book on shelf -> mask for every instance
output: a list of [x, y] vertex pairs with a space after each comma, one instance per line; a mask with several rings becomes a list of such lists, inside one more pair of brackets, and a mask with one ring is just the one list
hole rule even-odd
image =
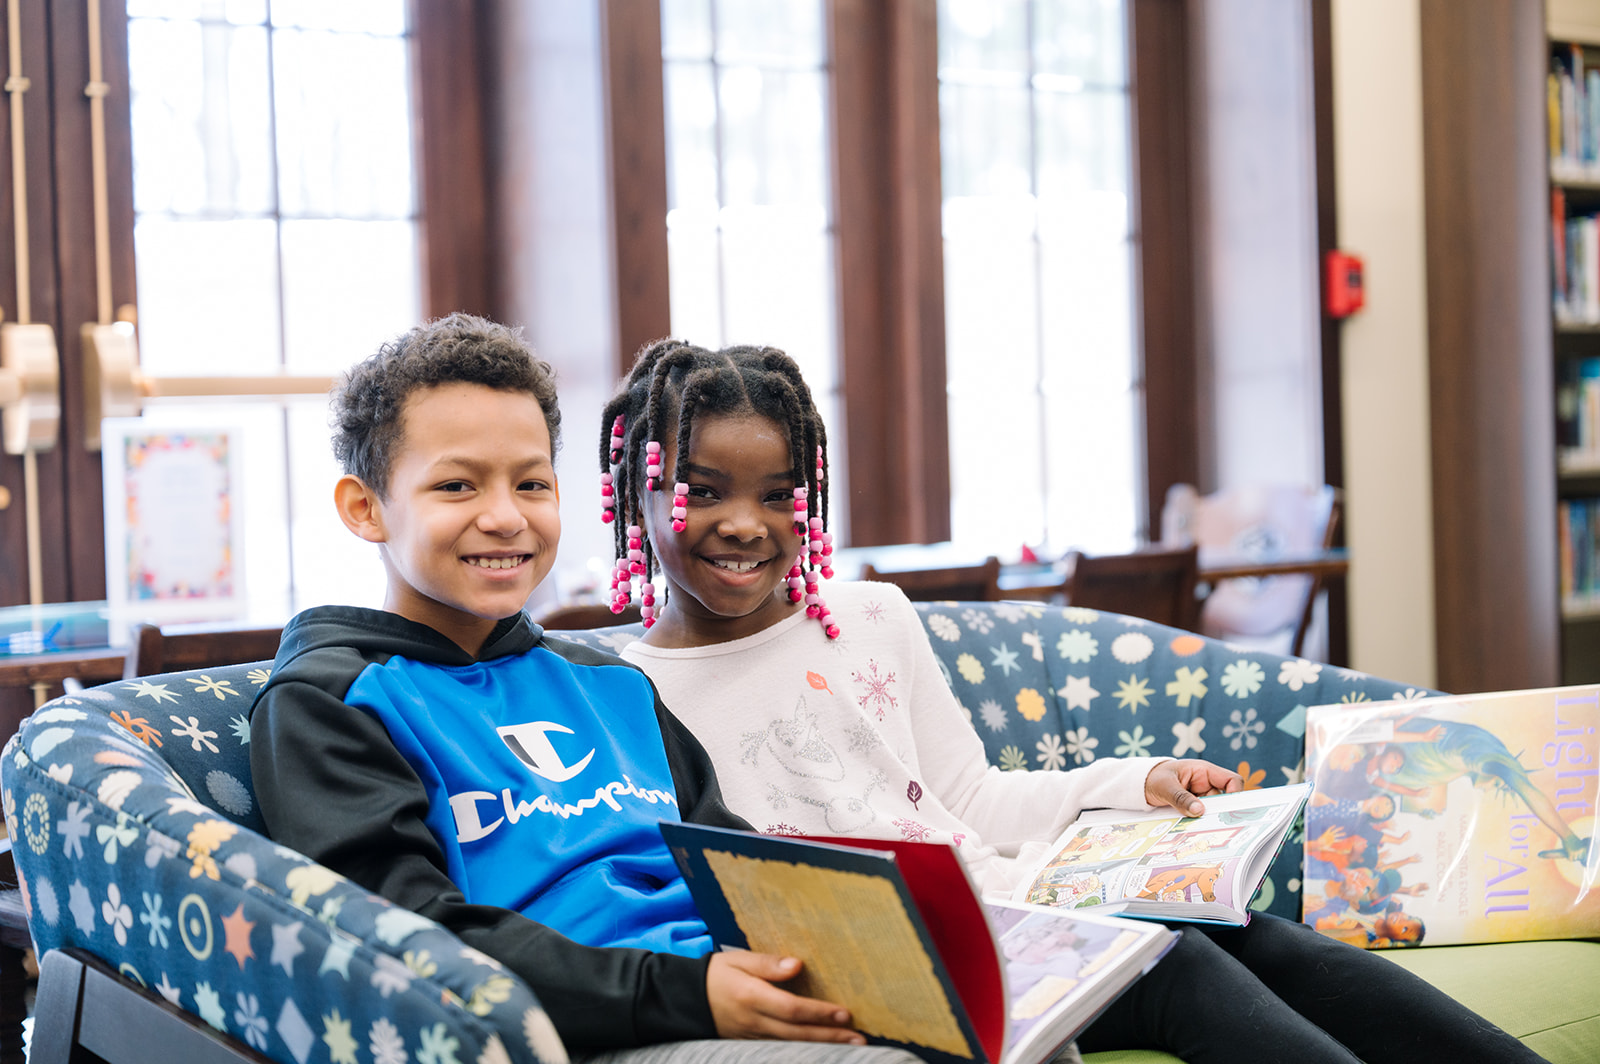
[[1150, 811], [1092, 810], [1084, 813], [1062, 833], [1053, 849], [1024, 877], [1013, 898], [1026, 903], [1152, 919], [1241, 925], [1249, 922], [1249, 907], [1311, 792], [1308, 783], [1206, 796], [1202, 816], [1188, 817], [1170, 808]]
[[1402, 701], [1356, 703], [1311, 707], [1307, 716], [1307, 766], [1314, 788], [1306, 809], [1303, 920], [1324, 933], [1369, 948], [1600, 936], [1600, 857], [1593, 846], [1600, 747], [1600, 684]]
[[803, 970], [783, 986], [796, 993], [840, 1004], [851, 1011], [853, 1026], [874, 1043], [898, 1046], [936, 1064], [981, 1061], [990, 1064], [1039, 1064], [1051, 1058], [1169, 949], [1178, 936], [1159, 925], [980, 899], [959, 857], [951, 845], [908, 841], [763, 835], [664, 820], [661, 832], [719, 949], [746, 949], [800, 958]]
[[1551, 65], [1547, 77], [1546, 100], [1551, 172], [1554, 179], [1569, 181], [1593, 180], [1600, 175], [1600, 71], [1589, 66], [1583, 46], [1577, 44], [1555, 43], [1552, 47]]

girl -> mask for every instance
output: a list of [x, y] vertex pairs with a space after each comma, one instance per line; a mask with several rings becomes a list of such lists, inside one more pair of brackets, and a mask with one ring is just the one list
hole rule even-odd
[[[822, 594], [819, 577], [830, 576], [825, 428], [795, 362], [774, 348], [735, 347], [716, 352], [667, 339], [647, 346], [603, 416], [601, 443], [603, 517], [617, 528], [613, 609], [622, 609], [638, 589], [647, 634], [622, 652], [652, 677], [667, 703], [707, 747], [729, 807], [764, 831], [935, 839], [955, 844], [985, 891], [1005, 890], [1032, 857], [1084, 808], [1171, 806], [1197, 816], [1204, 795], [1241, 789], [1238, 775], [1204, 761], [1157, 758], [1104, 759], [1070, 772], [1003, 773], [987, 764], [980, 742], [946, 685], [913, 608], [893, 585], [843, 583]], [[1178, 946], [1078, 1037], [1082, 1050], [1159, 1047], [1194, 1064], [1226, 1060], [1369, 1061], [1538, 1061], [1522, 1044], [1397, 966], [1295, 923], [1258, 914], [1243, 929], [1185, 926]], [[866, 683], [872, 694], [858, 702], [844, 681]]]

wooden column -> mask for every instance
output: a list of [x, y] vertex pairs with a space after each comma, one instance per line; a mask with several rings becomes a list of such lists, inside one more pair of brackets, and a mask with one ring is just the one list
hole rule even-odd
[[948, 444], [937, 59], [935, 0], [832, 0], [829, 5], [831, 58], [834, 72], [835, 190], [837, 208], [840, 353], [851, 491], [849, 542], [854, 546], [946, 540], [950, 536]]
[[[1454, 692], [1545, 686], [1558, 682], [1559, 609], [1557, 587], [1554, 415], [1544, 102], [1547, 60], [1542, 4], [1502, 0], [1421, 0], [1425, 213], [1439, 687]], [[1371, 298], [1382, 298], [1376, 278]]]

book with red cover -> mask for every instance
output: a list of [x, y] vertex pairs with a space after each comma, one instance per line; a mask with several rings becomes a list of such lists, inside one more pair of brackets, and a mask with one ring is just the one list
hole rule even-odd
[[985, 1061], [995, 1064], [1038, 1064], [1049, 1059], [1169, 949], [1177, 935], [1159, 925], [980, 899], [958, 855], [950, 845], [892, 840], [772, 836], [664, 821], [660, 827], [719, 949], [746, 949], [799, 957], [805, 968], [785, 988], [850, 1008], [854, 1025], [874, 1043], [900, 1046], [934, 1063]]

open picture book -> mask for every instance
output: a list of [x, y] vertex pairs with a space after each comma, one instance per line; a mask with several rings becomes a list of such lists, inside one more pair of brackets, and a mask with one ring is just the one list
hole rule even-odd
[[1203, 797], [1205, 811], [1200, 817], [1187, 817], [1170, 808], [1149, 811], [1093, 810], [1085, 812], [1059, 836], [1053, 849], [1020, 882], [1013, 899], [1024, 903], [1152, 919], [1241, 925], [1249, 922], [1249, 906], [1311, 792], [1310, 783]]
[[784, 988], [849, 1008], [854, 1026], [876, 1044], [896, 1045], [932, 1062], [983, 1061], [989, 1064], [1042, 1064], [1058, 1051], [1169, 949], [1178, 936], [1158, 925], [980, 899], [958, 855], [949, 844], [764, 835], [664, 821], [660, 828], [719, 949], [745, 949], [801, 958], [804, 968]]

